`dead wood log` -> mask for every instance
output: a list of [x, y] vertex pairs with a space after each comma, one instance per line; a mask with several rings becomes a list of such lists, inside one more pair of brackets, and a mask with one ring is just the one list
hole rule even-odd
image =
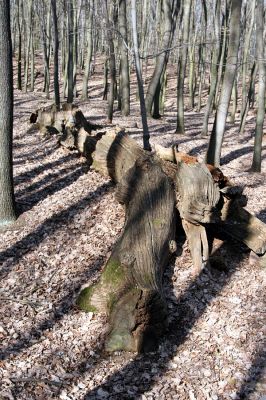
[[[197, 162], [180, 160], [175, 164], [160, 160], [155, 154], [147, 153], [138, 146], [136, 142], [121, 130], [111, 129], [97, 141], [93, 156], [93, 168], [117, 182], [116, 199], [126, 207], [126, 219], [122, 235], [117, 241], [98, 282], [82, 290], [77, 301], [82, 309], [95, 312], [99, 311], [108, 314], [109, 328], [104, 348], [109, 351], [121, 350], [138, 351], [149, 350], [155, 346], [167, 323], [167, 317], [162, 289], [162, 275], [164, 267], [167, 263], [174, 238], [176, 226], [175, 219], [175, 209], [176, 203], [183, 220], [183, 225], [189, 241], [193, 262], [197, 272], [208, 262], [209, 252], [206, 230], [210, 224], [230, 230], [229, 234], [243, 241], [255, 251], [265, 251], [265, 224], [259, 224], [262, 233], [257, 243], [255, 236], [258, 230], [258, 220], [243, 216], [246, 225], [242, 236], [238, 231], [242, 229], [235, 221], [233, 230], [230, 225], [233, 217], [248, 213], [240, 207], [241, 211], [232, 212], [232, 206], [241, 200], [241, 189], [232, 187], [219, 188], [224, 178], [215, 179], [208, 167]], [[252, 231], [247, 235], [247, 228]], [[224, 197], [229, 203], [228, 207]]]
[[[238, 186], [232, 186], [228, 178], [224, 176], [221, 170], [207, 163], [206, 166], [210, 172], [214, 181], [219, 187], [221, 193], [220, 202], [215, 209], [216, 214], [220, 210], [221, 218], [216, 220], [217, 228], [233, 238], [246, 244], [248, 248], [249, 248], [260, 256], [266, 252], [266, 225], [261, 221], [243, 208], [247, 203], [247, 199], [242, 194], [243, 188]], [[174, 162], [178, 164], [194, 165], [199, 163], [198, 162], [197, 158], [178, 151], [177, 148], [166, 149], [161, 147], [158, 155], [165, 160], [169, 159], [167, 154], [170, 154], [170, 150], [174, 152]], [[191, 197], [186, 188], [186, 174], [184, 174], [184, 186], [187, 199]], [[191, 213], [189, 207], [186, 207], [187, 211], [186, 217], [191, 222], [189, 214]], [[195, 266], [195, 258], [193, 255], [196, 250], [191, 249], [192, 256]], [[187, 225], [185, 229], [187, 236], [189, 236]], [[192, 229], [194, 236], [196, 228]], [[199, 240], [198, 242], [197, 247], [199, 247]], [[198, 231], [202, 231], [199, 227]], [[203, 220], [198, 222], [203, 223]], [[204, 250], [202, 253], [202, 258], [203, 256]], [[198, 238], [200, 234], [198, 233]]]
[[209, 259], [209, 248], [206, 231], [203, 224], [216, 223], [220, 218], [220, 212], [218, 206], [220, 198], [220, 193], [218, 185], [213, 179], [211, 174], [205, 164], [195, 163], [187, 164], [181, 160], [178, 164], [176, 177], [177, 199], [177, 206], [188, 241], [189, 246], [194, 268], [194, 274], [198, 274], [207, 264]]
[[86, 310], [105, 312], [109, 317], [109, 330], [104, 348], [108, 351], [122, 350], [135, 351], [144, 351], [151, 350], [156, 344], [167, 324], [167, 317], [162, 289], [162, 274], [169, 257], [170, 249], [175, 233], [175, 199], [174, 190], [168, 178], [162, 170], [159, 162], [151, 155], [145, 152], [131, 139], [122, 133], [110, 132], [97, 142], [95, 152], [93, 156], [93, 166], [102, 173], [108, 173], [117, 184], [116, 196], [119, 202], [124, 204], [126, 209], [126, 219], [123, 232], [115, 245], [111, 255], [101, 275], [99, 282], [81, 291], [78, 301], [79, 306]]
[[[42, 135], [45, 136], [53, 134], [64, 134], [67, 127], [69, 132], [65, 135], [69, 137], [72, 133], [74, 137], [74, 131], [84, 130], [90, 134], [94, 130], [101, 129], [102, 125], [93, 124], [88, 121], [87, 120], [82, 112], [78, 107], [78, 106], [71, 103], [62, 103], [62, 109], [58, 110], [55, 104], [36, 110], [36, 112], [31, 114], [30, 119], [30, 123], [36, 123]], [[73, 130], [73, 133], [70, 131]]]
[[246, 210], [242, 207], [241, 200], [237, 197], [233, 197], [224, 196], [224, 203], [223, 207], [221, 211], [221, 221], [218, 225], [221, 230], [226, 233], [230, 236], [246, 244], [248, 248], [249, 248], [258, 255], [262, 256], [266, 251], [266, 225], [260, 220]]

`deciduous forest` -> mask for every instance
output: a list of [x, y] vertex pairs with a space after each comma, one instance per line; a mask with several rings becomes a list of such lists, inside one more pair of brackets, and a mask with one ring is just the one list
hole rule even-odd
[[0, 400], [36, 400], [53, 399], [70, 400], [93, 399], [264, 400], [266, 395], [265, 350], [266, 262], [265, 108], [266, 56], [265, 0], [0, 0], [0, 277]]

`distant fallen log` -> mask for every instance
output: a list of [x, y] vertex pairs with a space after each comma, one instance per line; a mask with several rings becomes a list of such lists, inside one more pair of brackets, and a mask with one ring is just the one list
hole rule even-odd
[[71, 130], [76, 131], [82, 130], [90, 134], [92, 131], [103, 128], [99, 125], [88, 122], [81, 110], [77, 106], [70, 103], [63, 103], [62, 107], [59, 111], [55, 104], [37, 110], [31, 114], [30, 119], [30, 123], [36, 123], [38, 128], [43, 136], [48, 136], [52, 134], [64, 134], [67, 127], [70, 135]]

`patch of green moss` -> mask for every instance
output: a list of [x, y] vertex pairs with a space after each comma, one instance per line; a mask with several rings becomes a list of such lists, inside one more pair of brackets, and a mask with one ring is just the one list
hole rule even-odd
[[124, 271], [121, 265], [118, 261], [114, 259], [110, 259], [107, 264], [103, 272], [102, 277], [102, 282], [105, 284], [117, 284], [121, 282], [124, 278], [125, 276]]
[[159, 227], [163, 226], [165, 221], [163, 220], [165, 219], [156, 218], [154, 219], [153, 220], [153, 224], [156, 226], [161, 226]]
[[110, 315], [111, 313], [113, 309], [113, 308], [117, 302], [118, 298], [117, 300], [117, 295], [113, 292], [109, 294], [107, 304], [107, 308]]
[[97, 308], [91, 304], [91, 298], [95, 289], [95, 286], [90, 286], [82, 290], [78, 297], [77, 301], [77, 305], [83, 310], [87, 312], [97, 312]]
[[135, 351], [135, 344], [131, 334], [127, 331], [122, 330], [122, 331], [117, 332], [117, 331], [111, 333], [107, 340], [105, 344], [105, 350], [108, 352], [112, 352], [121, 350], [126, 351]]

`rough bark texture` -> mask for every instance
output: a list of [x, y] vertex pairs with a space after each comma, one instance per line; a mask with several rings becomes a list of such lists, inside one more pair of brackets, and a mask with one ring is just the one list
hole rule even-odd
[[224, 197], [224, 204], [221, 213], [221, 222], [219, 225], [223, 231], [235, 239], [243, 242], [254, 252], [259, 255], [263, 255], [266, 250], [266, 226], [264, 223], [254, 216], [241, 206], [239, 197], [225, 196]]
[[[209, 248], [206, 230], [211, 224], [235, 238], [245, 243], [257, 254], [263, 254], [266, 249], [266, 226], [241, 207], [232, 213], [232, 205], [239, 204], [241, 193], [238, 188], [230, 187], [228, 181], [220, 170], [210, 165], [201, 164], [193, 157], [180, 153], [174, 148], [168, 151], [159, 149], [164, 158], [176, 161], [178, 165], [161, 161], [156, 156], [148, 154], [139, 147], [136, 142], [121, 131], [113, 129], [107, 132], [97, 143], [93, 158], [93, 168], [105, 175], [109, 175], [117, 184], [116, 199], [126, 207], [126, 219], [123, 231], [114, 248], [110, 257], [105, 266], [100, 279], [96, 284], [82, 290], [77, 303], [86, 311], [103, 312], [108, 315], [109, 328], [104, 346], [107, 351], [125, 350], [130, 351], [147, 351], [154, 348], [167, 323], [166, 315], [161, 283], [163, 269], [168, 260], [170, 248], [175, 248], [175, 202], [177, 196], [177, 205], [187, 237], [195, 272], [197, 275], [209, 262]], [[175, 192], [174, 187], [167, 176], [175, 182]]]
[[16, 219], [15, 212], [12, 166], [12, 142], [13, 120], [13, 84], [12, 61], [12, 50], [10, 24], [9, 0], [4, 0], [0, 8], [0, 52], [1, 56], [0, 69], [0, 143], [0, 227], [6, 225], [10, 224]]
[[[63, 103], [60, 111], [55, 104], [35, 111], [35, 113], [32, 113], [30, 117], [30, 123], [36, 123], [38, 128], [43, 136], [54, 134], [63, 134], [60, 140], [61, 143], [64, 142], [66, 147], [73, 148], [75, 145], [67, 145], [66, 138], [68, 135], [73, 136], [74, 132], [78, 131], [85, 132], [89, 134], [94, 130], [103, 128], [102, 126], [93, 124], [88, 121], [87, 120], [81, 110], [77, 106], [70, 103]], [[67, 132], [67, 128], [69, 129]]]
[[[120, 128], [113, 128], [93, 136], [81, 129], [80, 136], [70, 140], [72, 148], [78, 148], [87, 158], [94, 169], [106, 176], [110, 176], [117, 185], [116, 192], [116, 200], [125, 206], [126, 216], [123, 232], [117, 241], [97, 283], [82, 289], [77, 301], [78, 305], [86, 311], [105, 313], [108, 317], [108, 330], [104, 346], [107, 351], [123, 350], [140, 352], [153, 350], [167, 325], [167, 316], [162, 288], [162, 275], [170, 254], [176, 251], [175, 239], [176, 231], [176, 207], [178, 208], [187, 237], [193, 263], [195, 275], [199, 273], [209, 262], [209, 249], [207, 233], [211, 225], [216, 227], [221, 231], [243, 242], [259, 255], [264, 255], [266, 248], [266, 228], [264, 224], [241, 207], [243, 197], [240, 188], [231, 186], [227, 179], [218, 168], [199, 163], [196, 158], [177, 151], [176, 147], [169, 149], [160, 148], [158, 153], [162, 158], [173, 162], [161, 160], [156, 154], [145, 151]], [[69, 127], [70, 137], [74, 130], [69, 125]], [[72, 110], [70, 105], [66, 105], [66, 110]]]
[[103, 173], [107, 173], [118, 183], [116, 196], [118, 201], [126, 206], [126, 220], [122, 235], [117, 242], [97, 284], [83, 290], [80, 295], [78, 302], [81, 307], [87, 310], [106, 312], [109, 317], [109, 329], [105, 345], [107, 351], [123, 350], [136, 351], [147, 351], [153, 349], [166, 325], [166, 314], [162, 288], [162, 274], [169, 257], [169, 245], [174, 237], [175, 225], [175, 213], [174, 209], [175, 201], [174, 190], [168, 178], [162, 170], [159, 162], [153, 157], [147, 154], [136, 145], [132, 145], [134, 141], [121, 132], [115, 136], [115, 132], [103, 137], [97, 144], [94, 158], [93, 167]]

